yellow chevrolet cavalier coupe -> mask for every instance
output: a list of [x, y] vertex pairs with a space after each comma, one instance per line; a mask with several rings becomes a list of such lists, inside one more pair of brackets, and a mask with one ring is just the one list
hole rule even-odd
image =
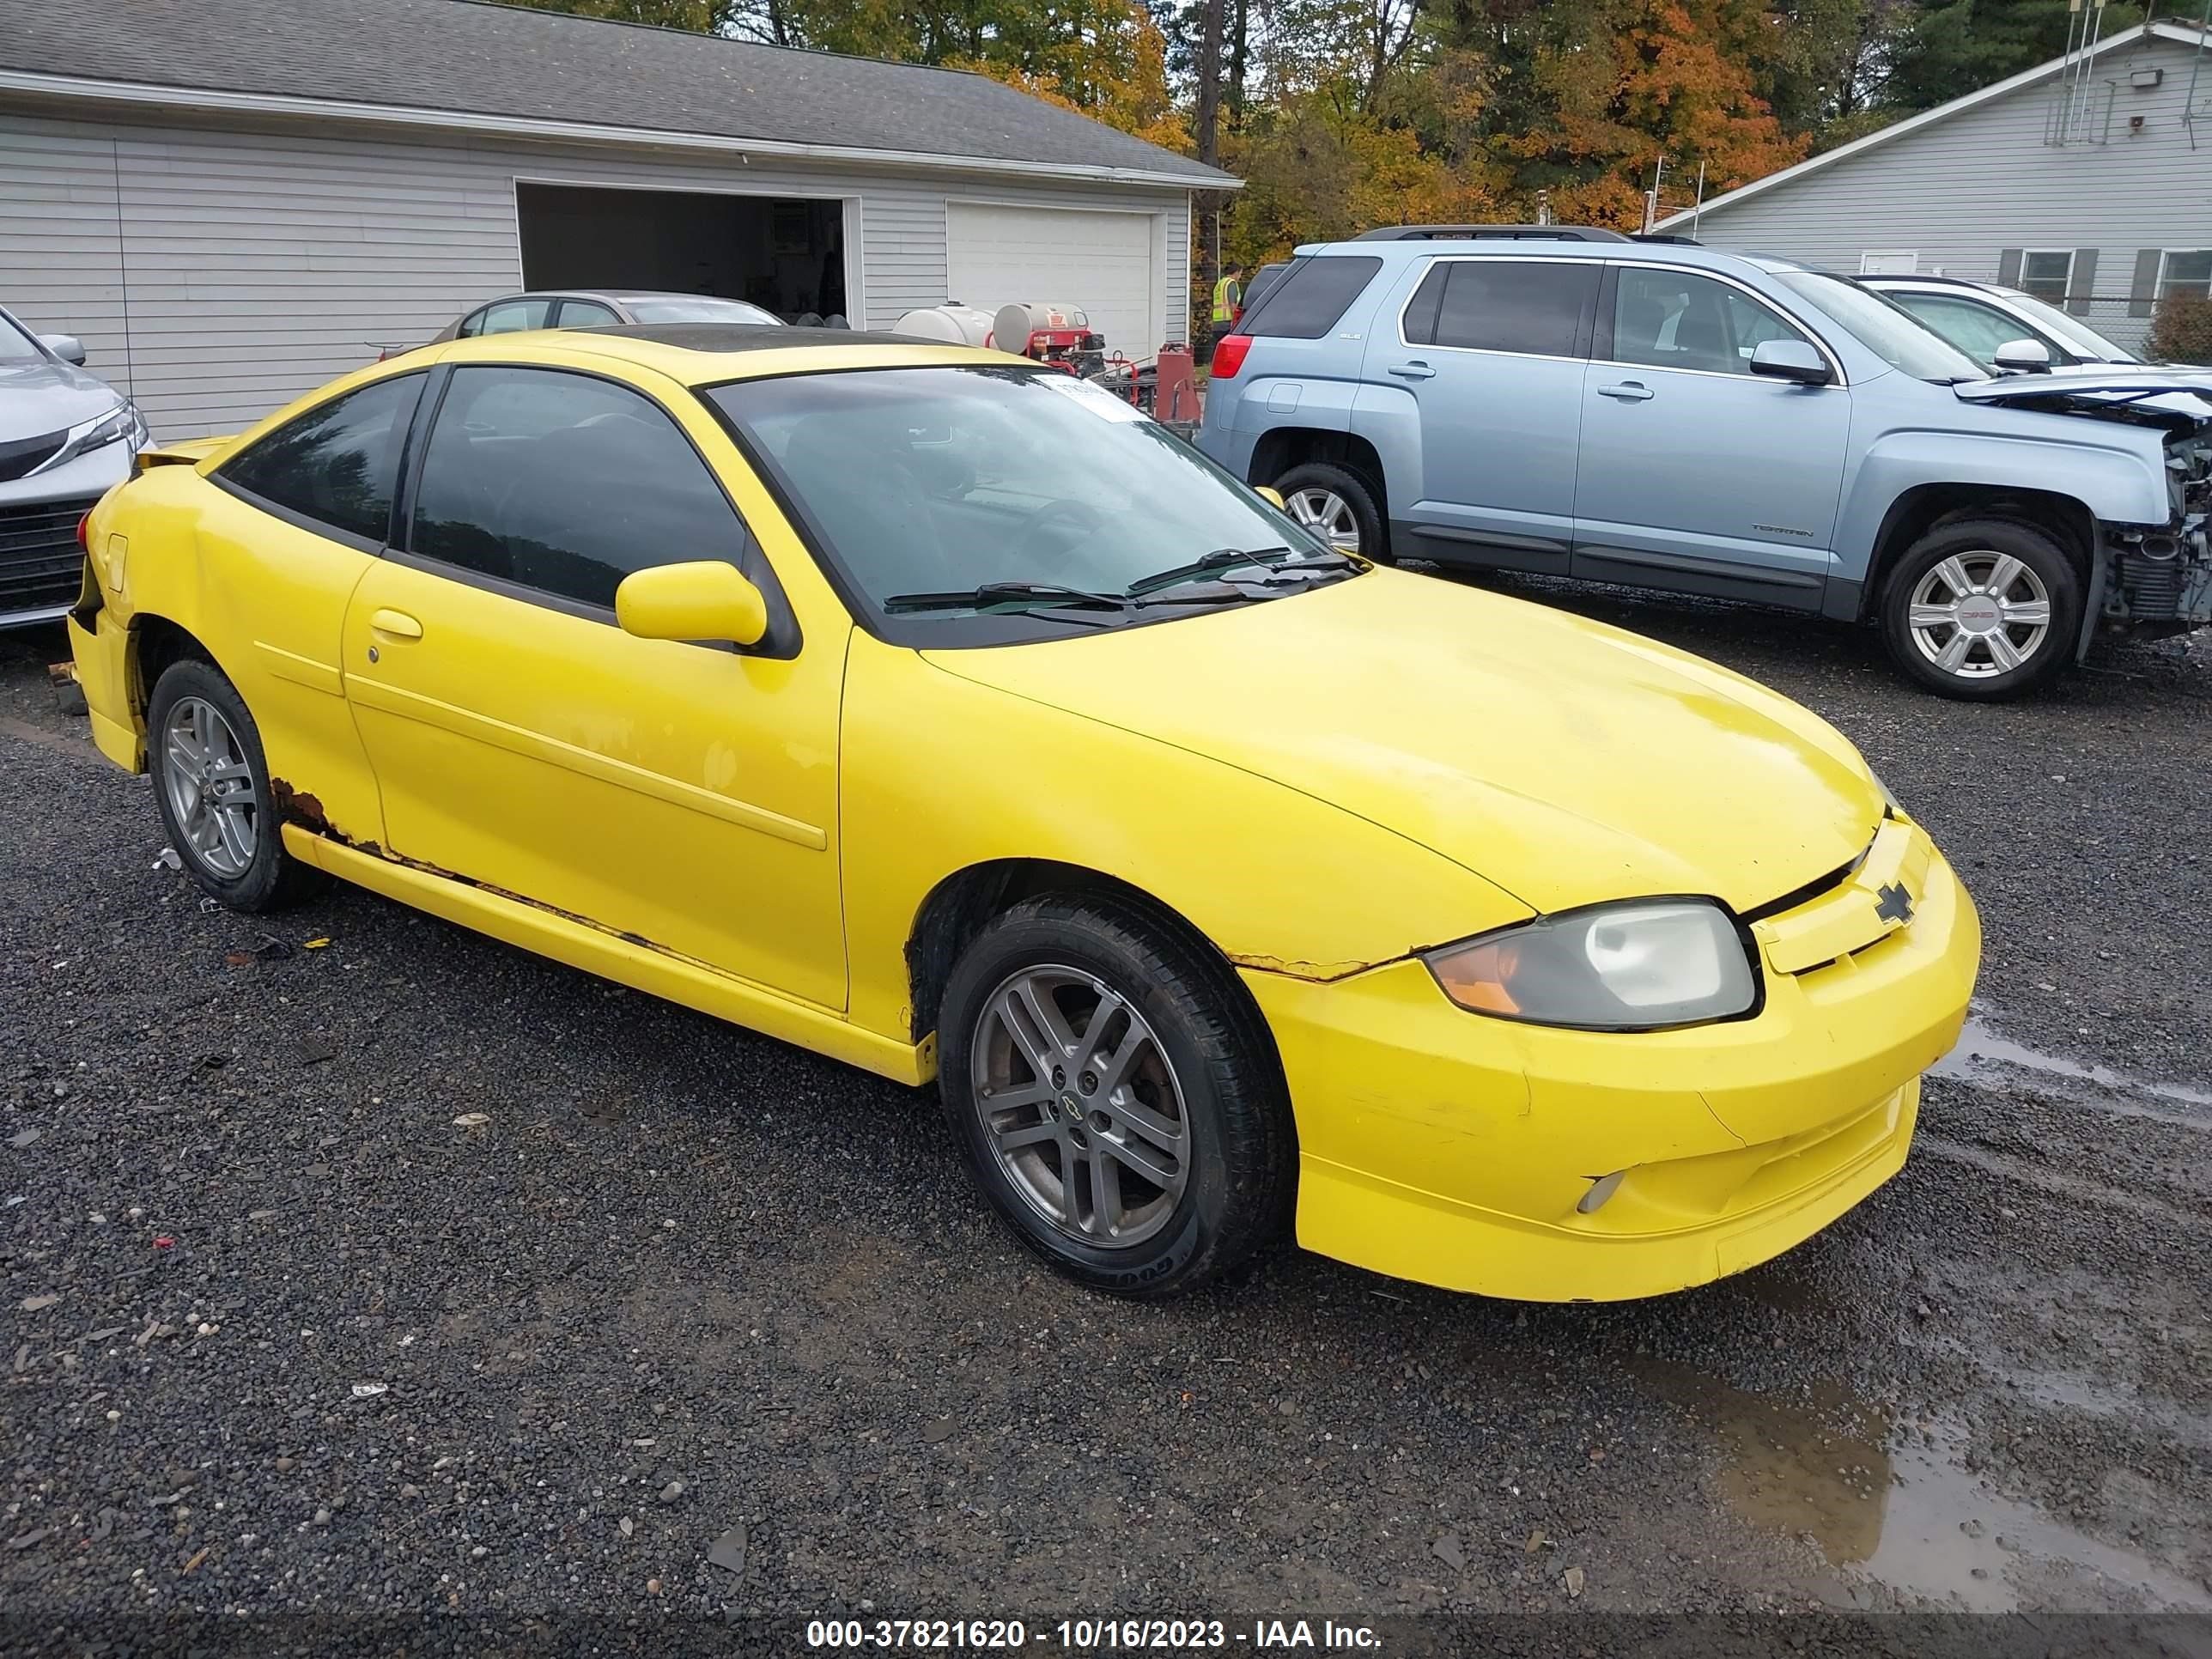
[[483, 337], [430, 347], [343, 378], [239, 436], [155, 451], [90, 514], [72, 641], [100, 749], [152, 781], [166, 830], [198, 884], [237, 909], [274, 908], [332, 876], [610, 978], [940, 1094], [951, 1133], [988, 1198], [1024, 1243], [1078, 1280], [1140, 1297], [1185, 1290], [1281, 1237], [1382, 1273], [1503, 1297], [1622, 1299], [1691, 1286], [1772, 1257], [1850, 1210], [1903, 1164], [1924, 1072], [1956, 1039], [1978, 962], [1977, 915], [1953, 872], [1845, 740], [1810, 713], [1724, 670], [1620, 630], [1345, 555], [1126, 405], [1062, 373], [992, 353], [849, 333], [674, 325]]

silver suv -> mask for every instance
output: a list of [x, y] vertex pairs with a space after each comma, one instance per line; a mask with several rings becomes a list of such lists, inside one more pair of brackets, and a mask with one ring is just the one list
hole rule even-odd
[[129, 476], [134, 454], [149, 441], [148, 427], [133, 404], [82, 368], [85, 349], [72, 336], [35, 334], [0, 308], [0, 627], [17, 626], [60, 617], [79, 597], [82, 556], [76, 536], [81, 520], [110, 486]]
[[1913, 678], [1945, 696], [1990, 700], [2023, 692], [2077, 659], [2099, 630], [2170, 632], [2212, 623], [2212, 386], [2162, 369], [2127, 364], [1996, 377], [1868, 286], [1787, 262], [1561, 228], [1410, 227], [1298, 250], [1290, 268], [1216, 347], [1199, 447], [1240, 479], [1277, 489], [1294, 515], [1340, 546], [1378, 556], [1534, 571], [1758, 601], [1881, 626], [1893, 659]]

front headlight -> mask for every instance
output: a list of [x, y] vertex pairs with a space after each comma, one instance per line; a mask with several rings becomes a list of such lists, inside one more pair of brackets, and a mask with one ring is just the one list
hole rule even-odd
[[1713, 1021], [1747, 1013], [1759, 1005], [1759, 986], [1747, 944], [1732, 915], [1710, 899], [1674, 898], [1604, 904], [1550, 915], [1425, 953], [1423, 959], [1448, 997], [1473, 1012], [1537, 1024], [1601, 1030], [1645, 1030]]
[[76, 458], [119, 441], [128, 441], [133, 452], [144, 446], [151, 436], [146, 422], [132, 403], [125, 401], [110, 410], [71, 429], [60, 449], [39, 470], [52, 469]]

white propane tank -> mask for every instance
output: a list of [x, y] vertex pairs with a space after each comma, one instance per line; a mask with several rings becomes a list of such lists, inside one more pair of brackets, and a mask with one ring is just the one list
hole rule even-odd
[[987, 343], [994, 324], [991, 313], [980, 308], [948, 302], [945, 305], [910, 310], [899, 317], [892, 331], [897, 333], [931, 340], [981, 347]]
[[[1033, 336], [1042, 331], [1064, 337], [1090, 332], [1087, 313], [1081, 307], [1062, 303], [1012, 303], [998, 307], [993, 325], [994, 345], [999, 349], [1019, 355], [1026, 353]], [[1068, 343], [1065, 337], [1053, 342], [1056, 344]]]

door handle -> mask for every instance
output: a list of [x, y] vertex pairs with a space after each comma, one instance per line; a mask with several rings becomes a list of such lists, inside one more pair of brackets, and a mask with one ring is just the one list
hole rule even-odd
[[1640, 383], [1631, 381], [1596, 388], [1598, 394], [1625, 402], [1649, 401], [1655, 394], [1652, 391]]
[[419, 621], [411, 616], [390, 609], [380, 609], [372, 613], [369, 627], [376, 633], [400, 639], [421, 639], [423, 630]]
[[1395, 376], [1409, 380], [1423, 380], [1434, 377], [1436, 371], [1424, 362], [1413, 361], [1388, 368], [1387, 372]]

